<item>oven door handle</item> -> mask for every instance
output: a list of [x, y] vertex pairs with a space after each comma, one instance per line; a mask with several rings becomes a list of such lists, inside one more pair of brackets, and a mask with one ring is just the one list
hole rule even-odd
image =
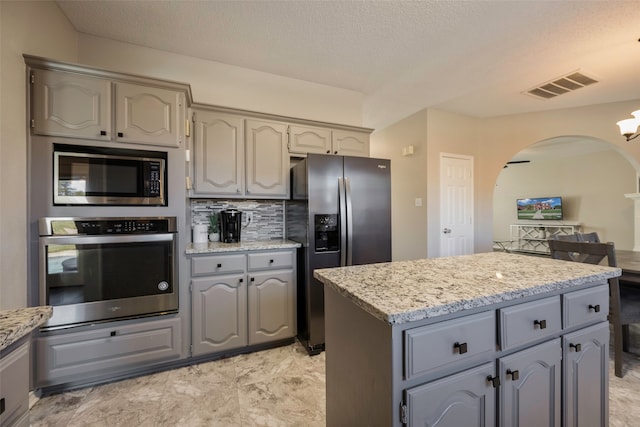
[[40, 243], [45, 245], [52, 244], [75, 244], [79, 245], [88, 244], [128, 243], [147, 242], [154, 242], [173, 241], [175, 238], [175, 233], [160, 233], [156, 234], [137, 234], [115, 235], [98, 235], [48, 236], [40, 237]]

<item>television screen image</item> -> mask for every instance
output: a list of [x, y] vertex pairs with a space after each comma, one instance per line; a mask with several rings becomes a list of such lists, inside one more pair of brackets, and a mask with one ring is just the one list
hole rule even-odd
[[529, 198], [517, 199], [517, 218], [524, 220], [560, 220], [563, 218], [562, 199], [561, 197], [545, 197], [543, 198]]

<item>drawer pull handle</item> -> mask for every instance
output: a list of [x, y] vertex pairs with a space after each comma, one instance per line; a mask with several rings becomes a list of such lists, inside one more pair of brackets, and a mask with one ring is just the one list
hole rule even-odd
[[540, 329], [546, 329], [546, 320], [535, 320], [534, 322], [534, 326], [539, 326]]
[[252, 276], [250, 279], [251, 282], [254, 282], [255, 280], [254, 276], [253, 278]]
[[570, 348], [574, 348], [576, 352], [580, 352], [581, 350], [581, 344], [576, 344], [570, 343], [569, 346]]
[[463, 354], [467, 352], [468, 351], [466, 342], [462, 343], [457, 342], [455, 343], [454, 344], [454, 351], [456, 351], [457, 350], [459, 354]]
[[239, 283], [243, 283], [244, 279], [242, 278], [240, 278], [239, 281]]
[[595, 305], [596, 306], [590, 304], [588, 307], [590, 312], [592, 310], [597, 313], [600, 312], [600, 306], [599, 304]]
[[217, 268], [221, 268], [222, 266], [221, 262], [220, 264], [219, 262], [217, 265]]
[[506, 371], [506, 374], [511, 376], [511, 378], [513, 381], [517, 381], [519, 378], [519, 370], [511, 371], [510, 369]]
[[271, 259], [269, 261], [270, 264], [274, 263], [274, 261], [275, 260]]
[[499, 376], [492, 377], [490, 374], [488, 377], [487, 375], [487, 381], [492, 384], [493, 387], [496, 388], [499, 386], [500, 386], [500, 380]]
[[118, 331], [111, 331], [110, 334], [111, 337], [116, 336], [117, 332]]

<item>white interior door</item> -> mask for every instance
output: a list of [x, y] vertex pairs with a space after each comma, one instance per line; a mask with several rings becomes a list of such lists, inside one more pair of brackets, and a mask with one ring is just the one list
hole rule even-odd
[[441, 153], [440, 158], [440, 256], [449, 256], [469, 254], [473, 253], [474, 241], [474, 221], [473, 214], [474, 210], [473, 189], [473, 157]]

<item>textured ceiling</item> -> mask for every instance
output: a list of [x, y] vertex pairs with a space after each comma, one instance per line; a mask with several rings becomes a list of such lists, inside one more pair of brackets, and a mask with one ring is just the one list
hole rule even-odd
[[[640, 98], [640, 3], [636, 1], [545, 1], [541, 0], [499, 1], [309, 1], [213, 1], [77, 1], [57, 0], [59, 6], [79, 32], [275, 74], [357, 91], [365, 94], [363, 125], [380, 128], [426, 107], [434, 107], [479, 117], [554, 109]], [[549, 100], [540, 100], [521, 94], [530, 88], [578, 69], [600, 81], [596, 84]]]

